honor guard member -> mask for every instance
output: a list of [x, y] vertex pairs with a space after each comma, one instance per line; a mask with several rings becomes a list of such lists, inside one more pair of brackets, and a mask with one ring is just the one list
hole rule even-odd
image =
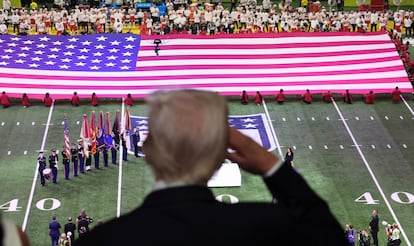
[[58, 156], [55, 149], [52, 149], [52, 153], [49, 157], [49, 166], [52, 171], [52, 176], [53, 183], [57, 183], [58, 165]]
[[79, 169], [80, 173], [84, 173], [84, 168], [85, 160], [84, 153], [84, 149], [82, 145], [82, 140], [80, 140], [79, 139], [77, 148], [78, 152], [79, 165]]
[[117, 134], [113, 134], [111, 149], [111, 152], [112, 164], [116, 164], [117, 151], [119, 142], [119, 136]]
[[100, 158], [99, 152], [100, 152], [98, 148], [98, 146], [95, 150], [95, 153], [93, 153], [94, 159], [94, 167], [97, 169], [99, 169], [99, 156]]
[[103, 155], [104, 166], [107, 167], [108, 165], [108, 157], [107, 146], [105, 142], [105, 138], [104, 135], [100, 129], [98, 132], [98, 136], [97, 140], [98, 148], [97, 146], [98, 151], [102, 153]]
[[140, 143], [140, 138], [139, 131], [137, 127], [135, 127], [132, 136], [134, 151], [134, 153], [135, 157], [139, 157], [138, 146], [139, 141]]
[[76, 178], [78, 175], [78, 165], [79, 163], [78, 150], [75, 144], [72, 144], [71, 151], [71, 158], [73, 166], [72, 165], [73, 169], [73, 174]]
[[89, 143], [88, 146], [88, 150], [87, 148], [88, 154], [89, 155], [85, 156], [85, 167], [86, 171], [90, 171], [91, 169], [91, 164], [92, 160], [91, 151], [92, 146]]
[[120, 139], [121, 137], [122, 151], [123, 149], [122, 155], [123, 161], [128, 161], [127, 157], [128, 153], [127, 144], [126, 145], [126, 140], [123, 133], [121, 133]]
[[63, 147], [62, 154], [62, 163], [64, 167], [64, 176], [66, 180], [69, 180], [70, 166], [69, 152], [68, 154], [67, 152]]
[[44, 152], [39, 152], [39, 155], [37, 159], [38, 163], [38, 169], [40, 176], [40, 181], [42, 186], [46, 185], [45, 184], [45, 178], [43, 174], [43, 172], [46, 168], [46, 157], [44, 157]]

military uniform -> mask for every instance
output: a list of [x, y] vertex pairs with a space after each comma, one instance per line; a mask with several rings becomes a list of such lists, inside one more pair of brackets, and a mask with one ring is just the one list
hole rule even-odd
[[64, 176], [66, 180], [69, 180], [70, 166], [70, 161], [69, 156], [66, 150], [63, 150], [62, 153], [62, 161], [64, 168]]
[[72, 145], [71, 152], [71, 159], [73, 164], [72, 168], [73, 166], [73, 174], [75, 177], [78, 176], [78, 165], [79, 161], [78, 150], [76, 146], [74, 145]]
[[52, 154], [49, 157], [49, 167], [51, 168], [52, 172], [52, 177], [53, 183], [57, 183], [58, 165], [58, 155], [57, 155], [55, 150], [52, 150]]
[[43, 174], [43, 172], [46, 168], [46, 157], [43, 156], [43, 152], [41, 152], [41, 153], [37, 159], [38, 163], [38, 170], [39, 172], [41, 185], [44, 186], [45, 184], [45, 178]]

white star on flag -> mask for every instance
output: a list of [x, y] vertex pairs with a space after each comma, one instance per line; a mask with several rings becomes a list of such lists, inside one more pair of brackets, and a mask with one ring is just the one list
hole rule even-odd
[[85, 66], [86, 64], [87, 63], [79, 62], [75, 64], [77, 65], [75, 66]]
[[119, 45], [120, 43], [120, 42], [116, 40], [111, 42], [110, 41], [111, 45]]
[[131, 42], [135, 41], [136, 38], [135, 38], [131, 36], [130, 36], [126, 38], [126, 41], [133, 41]]
[[101, 36], [96, 39], [99, 41], [106, 41], [107, 37], [103, 36]]

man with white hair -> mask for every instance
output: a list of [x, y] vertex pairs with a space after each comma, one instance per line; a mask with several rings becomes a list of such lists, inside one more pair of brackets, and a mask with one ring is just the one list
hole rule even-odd
[[[215, 92], [192, 90], [157, 91], [146, 100], [149, 106], [149, 134], [144, 143], [143, 149], [148, 164], [152, 171], [155, 181], [153, 188], [140, 207], [130, 213], [96, 227], [74, 244], [78, 246], [87, 245], [221, 245], [225, 244], [238, 245], [262, 245], [266, 244], [297, 245], [304, 243], [314, 245], [348, 245], [341, 227], [329, 210], [327, 205], [308, 185], [302, 177], [293, 170], [290, 164], [283, 162], [281, 158], [268, 151], [250, 138], [228, 125], [228, 111], [226, 99]], [[206, 183], [226, 158], [236, 163], [247, 172], [261, 176], [269, 191], [277, 200], [276, 204], [270, 202], [243, 202], [232, 204], [218, 202]]]

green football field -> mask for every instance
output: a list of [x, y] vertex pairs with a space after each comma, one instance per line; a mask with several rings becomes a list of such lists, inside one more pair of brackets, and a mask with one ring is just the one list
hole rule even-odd
[[[332, 211], [343, 226], [352, 223], [357, 230], [367, 229], [373, 208], [379, 210], [380, 221], [398, 222], [403, 232], [401, 236], [404, 245], [412, 245], [408, 240], [414, 240], [414, 151], [414, 103], [412, 95], [404, 95], [407, 101], [393, 105], [389, 95], [379, 97], [374, 105], [366, 105], [355, 95], [353, 105], [345, 104], [338, 99], [335, 103], [327, 104], [318, 99], [311, 105], [305, 105], [296, 97], [289, 97], [284, 105], [277, 105], [271, 97], [266, 97], [266, 103], [262, 106], [252, 105], [240, 105], [237, 100], [229, 100], [230, 114], [235, 115], [245, 115], [257, 113], [265, 113], [273, 129], [272, 137], [279, 147], [274, 153], [284, 155], [288, 147], [293, 148], [295, 166], [317, 193], [327, 201]], [[108, 168], [95, 169], [68, 181], [63, 179], [62, 164], [59, 170], [58, 183], [41, 187], [36, 168], [37, 150], [44, 148], [48, 157], [52, 148], [62, 149], [64, 142], [62, 121], [67, 113], [70, 139], [74, 143], [79, 137], [83, 113], [90, 116], [92, 111], [110, 112], [113, 121], [116, 110], [123, 111], [121, 100], [108, 100], [93, 108], [86, 101], [79, 107], [71, 107], [68, 102], [57, 102], [52, 109], [38, 104], [24, 109], [17, 101], [9, 108], [0, 110], [0, 212], [2, 217], [10, 219], [23, 227], [29, 236], [32, 245], [41, 246], [50, 244], [48, 225], [52, 216], [56, 215], [63, 228], [68, 216], [76, 217], [83, 207], [94, 220], [92, 227], [100, 220], [105, 221], [130, 211], [139, 205], [150, 190], [153, 181], [150, 171], [142, 159], [129, 154], [128, 161], [117, 165], [109, 164]], [[272, 201], [260, 177], [242, 172], [242, 186], [235, 188], [213, 188], [215, 195], [225, 195], [227, 202], [232, 195], [240, 201]], [[146, 116], [147, 109], [142, 101], [130, 108], [131, 115]], [[385, 228], [379, 232], [380, 245], [386, 245]]]

